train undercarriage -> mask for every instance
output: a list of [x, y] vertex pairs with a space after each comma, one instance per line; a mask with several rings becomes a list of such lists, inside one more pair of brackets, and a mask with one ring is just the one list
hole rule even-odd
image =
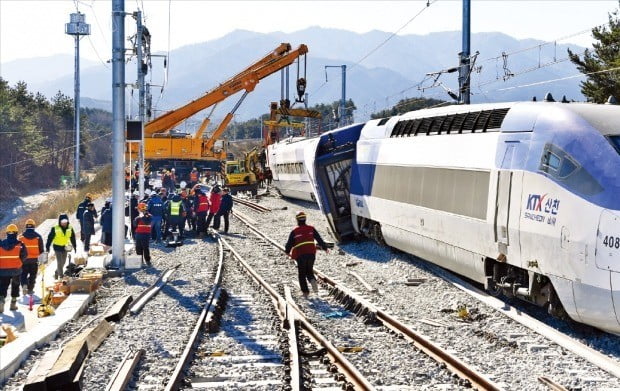
[[[508, 298], [517, 298], [545, 308], [551, 316], [561, 319], [567, 319], [568, 316], [549, 278], [544, 275], [523, 269], [506, 263], [504, 259], [495, 259], [487, 257], [484, 261], [485, 278], [484, 287], [489, 294], [495, 297], [504, 296]], [[364, 236], [382, 245], [386, 245], [382, 232], [380, 223], [357, 215], [357, 228]]]

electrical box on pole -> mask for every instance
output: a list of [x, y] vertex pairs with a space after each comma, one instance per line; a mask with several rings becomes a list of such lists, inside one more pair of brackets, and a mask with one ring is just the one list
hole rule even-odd
[[80, 178], [80, 92], [80, 80], [79, 41], [81, 36], [90, 35], [90, 25], [85, 22], [85, 15], [79, 12], [70, 14], [70, 22], [65, 24], [65, 34], [74, 36], [75, 41], [74, 88], [74, 118], [75, 140], [75, 151], [74, 172], [76, 185], [79, 184]]

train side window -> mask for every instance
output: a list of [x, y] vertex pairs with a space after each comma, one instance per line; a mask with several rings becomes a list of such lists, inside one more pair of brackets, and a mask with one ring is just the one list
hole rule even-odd
[[560, 166], [560, 157], [556, 155], [552, 152], [548, 150], [547, 149], [543, 155], [541, 163], [541, 170], [545, 172], [549, 172], [549, 168], [550, 168], [555, 171], [557, 171]]
[[558, 176], [561, 178], [565, 178], [572, 174], [578, 167], [578, 164], [573, 161], [572, 159], [567, 156], [566, 155], [562, 161], [560, 168], [558, 172]]
[[609, 141], [619, 154], [620, 154], [620, 135], [615, 135], [611, 136], [608, 136]]

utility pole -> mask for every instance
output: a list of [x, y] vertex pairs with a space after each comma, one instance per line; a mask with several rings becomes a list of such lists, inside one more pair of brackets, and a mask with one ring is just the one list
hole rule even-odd
[[75, 144], [74, 178], [76, 186], [79, 184], [80, 178], [80, 92], [80, 80], [79, 41], [81, 36], [86, 35], [90, 35], [90, 25], [85, 22], [85, 15], [79, 12], [70, 14], [70, 22], [65, 24], [65, 33], [69, 35], [73, 35], [75, 40], [75, 46], [74, 97], [74, 114]]
[[124, 41], [125, 37], [124, 20], [125, 16], [124, 5], [124, 0], [112, 0], [112, 75], [113, 135], [112, 200], [112, 239], [113, 243], [112, 250], [112, 265], [120, 270], [124, 269], [125, 218], [124, 213], [125, 194], [124, 187], [124, 157], [125, 135], [125, 50]]
[[342, 87], [341, 95], [341, 99], [339, 109], [339, 115], [338, 124], [341, 126], [346, 125], [346, 121], [345, 117], [346, 117], [345, 111], [346, 99], [346, 65], [333, 66], [331, 65], [325, 65], [326, 77], [326, 83], [327, 81], [327, 68], [341, 68], [342, 72], [342, 80], [341, 89]]
[[142, 25], [142, 13], [139, 9], [134, 15], [137, 24], [136, 41], [135, 40], [137, 59], [137, 83], [139, 91], [139, 119], [141, 123], [141, 136], [138, 161], [139, 163], [139, 189], [140, 199], [144, 199], [144, 193], [145, 163], [144, 158], [145, 154], [144, 149], [145, 142], [144, 137], [145, 107], [145, 92], [146, 88], [145, 81], [145, 77], [148, 70], [148, 59], [150, 55], [150, 35], [147, 28]]
[[458, 54], [460, 58], [459, 65], [459, 103], [464, 104], [470, 104], [470, 76], [471, 72], [470, 59], [471, 52], [470, 47], [470, 22], [471, 0], [462, 0], [463, 10], [462, 33], [462, 52]]

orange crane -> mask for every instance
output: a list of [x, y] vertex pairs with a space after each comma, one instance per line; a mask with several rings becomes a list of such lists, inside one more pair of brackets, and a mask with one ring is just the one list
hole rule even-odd
[[[292, 64], [301, 56], [305, 56], [308, 51], [307, 46], [303, 44], [293, 51], [290, 43], [282, 43], [274, 50], [242, 71], [198, 98], [178, 108], [165, 113], [144, 125], [145, 158], [155, 170], [159, 165], [154, 161], [161, 161], [164, 165], [173, 166], [172, 161], [179, 160], [194, 162], [219, 161], [225, 160], [226, 153], [224, 148], [215, 148], [217, 140], [221, 136], [232, 119], [234, 114], [249, 92], [253, 91], [260, 80]], [[210, 115], [204, 120], [194, 135], [176, 134], [170, 131], [178, 124], [207, 108], [212, 107], [212, 113], [216, 105], [229, 97], [243, 90], [242, 96], [209, 138], [203, 138], [204, 132], [210, 121]], [[132, 153], [137, 154], [138, 150], [137, 144], [129, 144]]]

